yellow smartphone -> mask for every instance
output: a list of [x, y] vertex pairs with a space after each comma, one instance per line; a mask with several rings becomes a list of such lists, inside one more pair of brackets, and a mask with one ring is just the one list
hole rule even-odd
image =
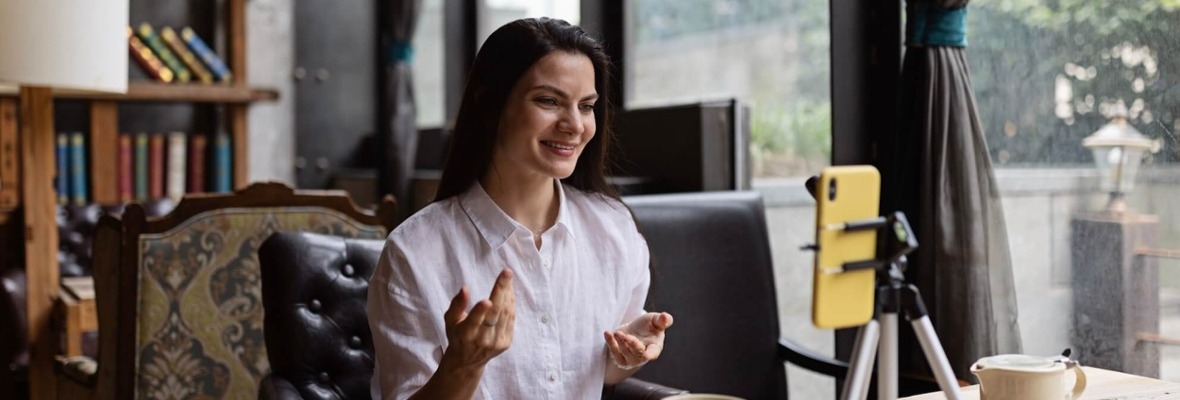
[[875, 229], [844, 231], [844, 223], [879, 218], [880, 175], [876, 168], [871, 166], [837, 166], [824, 169], [816, 183], [816, 253], [813, 284], [812, 315], [813, 324], [820, 328], [843, 328], [862, 325], [871, 319], [874, 311], [875, 281], [875, 269], [865, 269], [840, 272], [840, 267], [849, 262], [870, 260], [876, 257], [877, 233]]

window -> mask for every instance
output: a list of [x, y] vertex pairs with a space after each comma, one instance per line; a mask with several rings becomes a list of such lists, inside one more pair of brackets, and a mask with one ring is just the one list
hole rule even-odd
[[443, 0], [424, 0], [417, 27], [412, 41], [414, 51], [412, 60], [414, 92], [417, 109], [416, 119], [419, 128], [443, 126], [445, 119], [444, 47], [444, 15]]
[[625, 99], [630, 109], [736, 97], [750, 107], [751, 154], [755, 177], [809, 176], [829, 163], [831, 127], [829, 33], [828, 0], [633, 0], [628, 7]]
[[575, 25], [579, 24], [581, 0], [479, 0], [477, 4], [477, 47], [482, 45], [483, 41], [494, 31], [503, 25], [512, 21], [523, 18], [547, 17], [561, 19]]
[[[813, 253], [798, 251], [800, 245], [813, 242], [814, 202], [804, 191], [801, 177], [810, 176], [829, 164], [831, 148], [830, 43], [829, 0], [631, 0], [625, 4], [624, 98], [628, 108], [641, 108], [734, 98], [749, 107], [751, 159], [755, 188], [763, 193], [772, 252], [782, 334], [815, 351], [832, 355], [833, 331], [813, 328], [810, 316]], [[811, 399], [831, 398], [836, 380], [788, 364], [789, 397]]]
[[[1180, 348], [1162, 343], [1180, 336], [1180, 264], [1175, 257], [1180, 246], [1180, 215], [1173, 205], [1180, 190], [1180, 146], [1175, 133], [1180, 124], [1180, 53], [1176, 36], [1180, 35], [1180, 3], [1164, 0], [1125, 2], [1030, 0], [972, 0], [967, 55], [980, 114], [999, 181], [1011, 247], [1024, 353], [1053, 354], [1068, 346], [1092, 365], [1146, 375], [1157, 368], [1162, 379], [1180, 381]], [[1161, 150], [1144, 158], [1135, 187], [1125, 196], [1130, 215], [1149, 215], [1159, 222], [1140, 225], [1156, 242], [1129, 235], [1119, 240], [1133, 251], [1099, 276], [1092, 275], [1097, 262], [1083, 258], [1093, 246], [1112, 245], [1111, 239], [1081, 234], [1088, 214], [1106, 209], [1109, 196], [1101, 192], [1091, 151], [1082, 146], [1082, 140], [1109, 122], [1115, 110], [1125, 109], [1127, 122], [1146, 137], [1160, 141]], [[1096, 303], [1107, 303], [1110, 319], [1094, 318]], [[1127, 363], [1115, 363], [1110, 356], [1126, 357]], [[1158, 269], [1158, 280], [1150, 276], [1154, 264]], [[1173, 250], [1152, 253], [1149, 249]]]

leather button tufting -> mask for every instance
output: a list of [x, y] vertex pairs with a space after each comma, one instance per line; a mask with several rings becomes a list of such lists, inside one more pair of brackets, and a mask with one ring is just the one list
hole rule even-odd
[[362, 343], [361, 338], [357, 336], [353, 336], [350, 340], [349, 343], [351, 347], [355, 349], [360, 347]]
[[309, 309], [313, 312], [319, 312], [321, 308], [321, 304], [319, 300], [315, 299], [313, 299], [309, 304]]
[[342, 272], [344, 276], [350, 277], [354, 275], [355, 271], [354, 267], [350, 264], [345, 264], [342, 269]]
[[325, 372], [321, 372], [318, 377], [319, 382], [322, 384], [328, 384], [330, 380], [329, 375]]

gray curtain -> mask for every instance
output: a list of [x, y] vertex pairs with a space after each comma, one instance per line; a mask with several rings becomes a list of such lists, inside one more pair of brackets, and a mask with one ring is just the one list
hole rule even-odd
[[[894, 149], [892, 164], [898, 167], [893, 182], [899, 189], [894, 200], [914, 218], [920, 246], [913, 260], [918, 285], [926, 301], [931, 318], [958, 379], [975, 380], [968, 371], [971, 364], [981, 357], [1021, 351], [1015, 290], [1003, 212], [988, 149], [978, 113], [965, 54], [966, 43], [965, 24], [967, 0], [940, 1], [910, 1], [907, 5], [907, 44], [903, 70], [901, 139]], [[914, 361], [925, 363], [918, 351]]]
[[403, 215], [410, 202], [410, 184], [414, 170], [418, 138], [416, 123], [416, 108], [411, 63], [413, 51], [411, 44], [422, 6], [422, 0], [387, 0], [384, 8], [383, 37], [385, 64], [383, 71], [383, 90], [381, 94], [383, 124], [377, 142], [380, 147], [378, 170], [378, 193], [392, 193], [397, 199]]

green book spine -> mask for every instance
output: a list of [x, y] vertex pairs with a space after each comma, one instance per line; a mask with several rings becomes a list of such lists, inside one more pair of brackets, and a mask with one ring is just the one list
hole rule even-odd
[[146, 23], [142, 23], [136, 32], [141, 39], [158, 57], [169, 69], [173, 71], [177, 81], [183, 83], [190, 81], [190, 73], [177, 56], [171, 52], [159, 35], [155, 33], [150, 24]]
[[204, 66], [201, 61], [187, 47], [176, 32], [170, 27], [167, 26], [160, 29], [159, 35], [169, 47], [184, 63], [190, 71], [194, 79], [199, 81], [204, 84], [209, 84], [213, 83], [213, 76]]
[[148, 143], [149, 139], [147, 133], [139, 133], [135, 135], [134, 154], [135, 159], [134, 166], [134, 193], [136, 201], [143, 201], [148, 200], [148, 179], [147, 175], [148, 165]]
[[70, 144], [69, 148], [70, 158], [69, 164], [71, 181], [70, 186], [71, 199], [74, 205], [85, 205], [88, 200], [88, 171], [86, 157], [86, 146], [85, 135], [81, 132], [75, 132], [70, 135]]

